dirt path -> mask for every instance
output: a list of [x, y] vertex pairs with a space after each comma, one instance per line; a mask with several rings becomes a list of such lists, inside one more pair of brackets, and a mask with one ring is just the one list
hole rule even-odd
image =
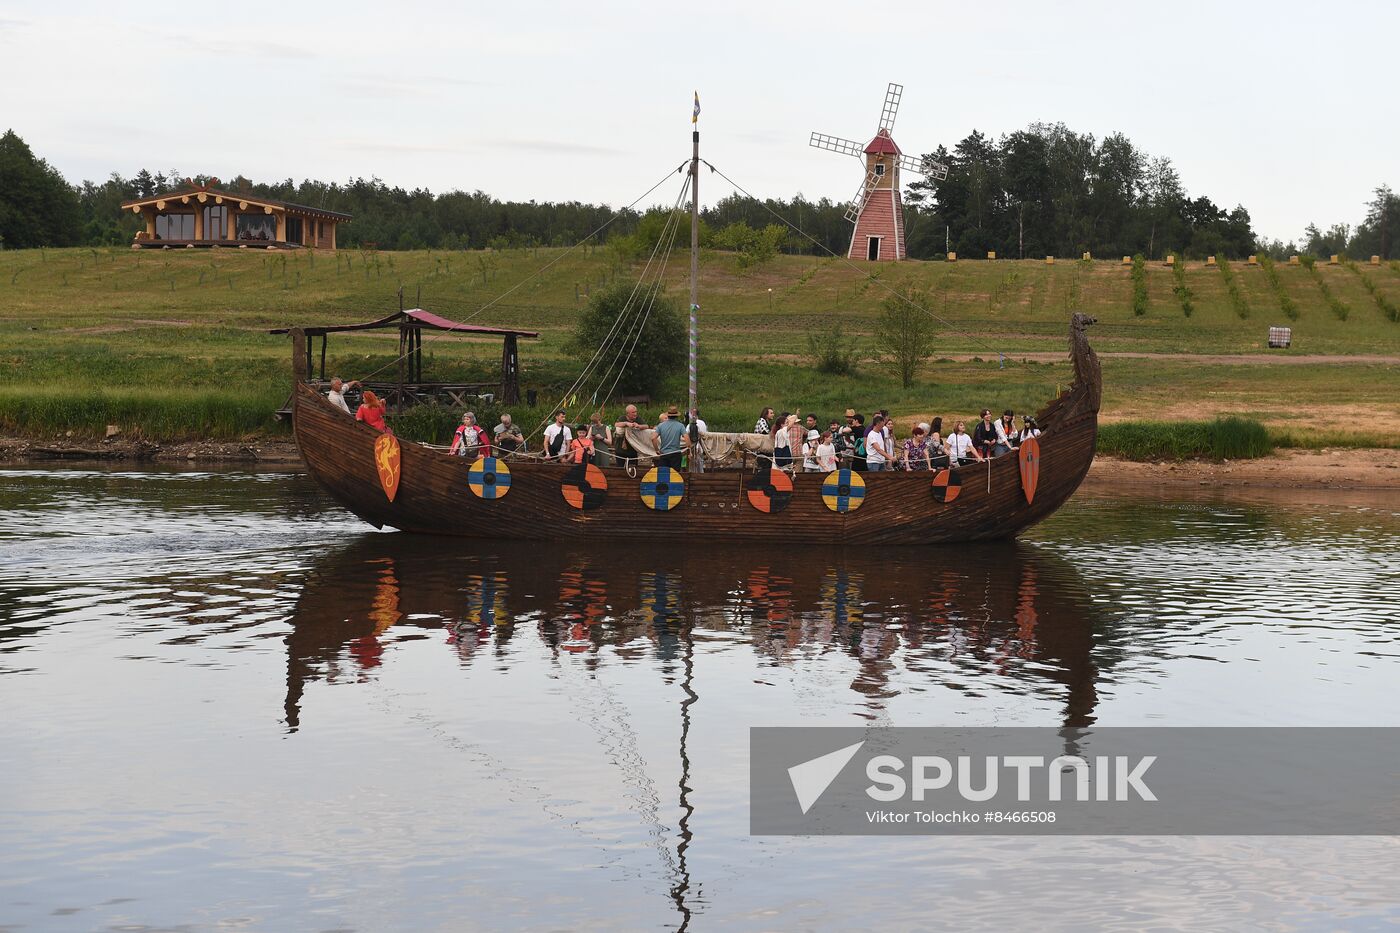
[[[1321, 355], [1213, 354], [1157, 353], [1126, 351], [1113, 352], [1098, 352], [1099, 358], [1166, 360], [1205, 364], [1242, 365], [1352, 365], [1369, 364], [1400, 365], [1400, 356], [1369, 354], [1347, 355]], [[1015, 354], [1016, 358], [1032, 360], [1039, 362], [1055, 362], [1066, 357], [1061, 353], [1032, 353], [1028, 354]]]
[[[1098, 351], [1097, 355], [1102, 359], [1123, 359], [1183, 362], [1204, 365], [1400, 365], [1400, 356], [1376, 354], [1341, 355], [1311, 354], [1302, 355], [1232, 354], [1159, 353], [1135, 351]], [[1007, 362], [1026, 361], [1041, 363], [1068, 361], [1067, 352], [1010, 352], [1006, 354]], [[809, 360], [806, 355], [795, 353], [753, 353], [748, 357], [765, 361], [802, 362]], [[996, 352], [938, 357], [957, 363], [968, 363], [976, 360], [996, 362]]]

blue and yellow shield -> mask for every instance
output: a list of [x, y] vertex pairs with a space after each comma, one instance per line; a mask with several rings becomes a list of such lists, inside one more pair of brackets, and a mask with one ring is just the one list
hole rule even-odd
[[685, 490], [684, 479], [679, 472], [667, 467], [655, 467], [648, 471], [644, 476], [640, 486], [640, 495], [642, 500], [649, 508], [660, 511], [668, 511], [680, 504], [684, 497]]
[[509, 492], [511, 484], [510, 472], [505, 462], [493, 457], [484, 457], [476, 460], [469, 469], [468, 484], [472, 492], [480, 498], [491, 500], [503, 498]]
[[865, 492], [865, 483], [860, 474], [848, 469], [842, 469], [829, 473], [822, 485], [822, 499], [826, 506], [834, 512], [844, 513], [858, 509], [864, 500]]

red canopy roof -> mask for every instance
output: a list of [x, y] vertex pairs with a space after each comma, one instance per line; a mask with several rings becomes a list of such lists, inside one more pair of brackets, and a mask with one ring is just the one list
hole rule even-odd
[[[455, 322], [422, 309], [408, 309], [401, 312], [396, 312], [382, 319], [358, 324], [314, 326], [302, 328], [308, 336], [322, 336], [328, 333], [391, 328], [405, 326], [432, 329], [464, 334], [529, 337], [538, 337], [538, 333], [527, 331]], [[290, 328], [278, 328], [268, 332], [274, 334], [287, 334]]]
[[405, 316], [416, 320], [430, 328], [468, 333], [481, 333], [499, 335], [515, 334], [535, 337], [537, 333], [498, 328], [487, 326], [458, 323], [422, 309], [409, 309], [404, 312]]
[[890, 135], [888, 130], [882, 128], [863, 151], [868, 154], [879, 154], [898, 155], [902, 154]]

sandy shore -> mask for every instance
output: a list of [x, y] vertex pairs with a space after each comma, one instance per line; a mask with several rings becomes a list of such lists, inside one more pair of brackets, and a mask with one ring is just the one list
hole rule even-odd
[[[1366, 489], [1400, 489], [1400, 449], [1325, 449], [1321, 450], [1285, 450], [1261, 459], [1235, 461], [1137, 462], [1106, 456], [1096, 457], [1088, 479], [1096, 485], [1139, 485], [1159, 487], [1213, 486], [1224, 487]], [[158, 445], [143, 441], [63, 439], [48, 441], [20, 438], [0, 438], [0, 461], [74, 461], [115, 460], [197, 464], [234, 463], [298, 464], [301, 458], [291, 439], [218, 442], [199, 441]]]
[[1103, 456], [1096, 457], [1088, 478], [1095, 483], [1146, 485], [1157, 487], [1201, 486], [1275, 488], [1400, 489], [1400, 450], [1380, 449], [1324, 449], [1320, 450], [1284, 450], [1260, 459], [1234, 461], [1138, 462]]

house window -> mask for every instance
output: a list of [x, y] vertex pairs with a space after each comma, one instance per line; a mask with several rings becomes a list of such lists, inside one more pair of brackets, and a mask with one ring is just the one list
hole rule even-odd
[[303, 222], [301, 218], [288, 216], [286, 222], [286, 242], [299, 244], [304, 242], [303, 235]]
[[886, 166], [882, 163], [877, 163], [874, 168], [874, 172], [877, 177], [885, 175]]
[[238, 214], [235, 219], [236, 239], [244, 241], [271, 241], [275, 239], [276, 229], [275, 219], [271, 215], [261, 214]]
[[195, 217], [193, 213], [173, 213], [171, 214], [158, 214], [156, 218], [156, 240], [194, 240], [194, 225]]
[[208, 206], [203, 209], [203, 232], [205, 240], [225, 240], [228, 209], [223, 206]]

